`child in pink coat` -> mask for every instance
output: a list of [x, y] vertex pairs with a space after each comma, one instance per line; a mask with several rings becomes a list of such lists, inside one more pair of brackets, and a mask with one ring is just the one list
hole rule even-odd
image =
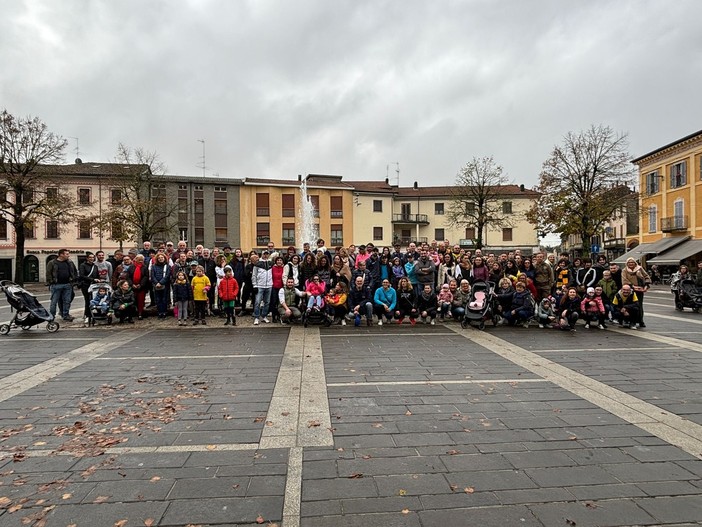
[[597, 321], [599, 329], [605, 329], [604, 323], [605, 321], [605, 308], [601, 297], [595, 295], [595, 289], [592, 287], [588, 287], [587, 292], [581, 303], [581, 309], [582, 315], [585, 321], [585, 328], [589, 330], [591, 322]]
[[309, 298], [307, 306], [308, 311], [313, 308], [320, 309], [323, 307], [323, 300], [326, 289], [325, 284], [320, 279], [319, 275], [315, 274], [308, 282], [306, 286], [306, 291]]

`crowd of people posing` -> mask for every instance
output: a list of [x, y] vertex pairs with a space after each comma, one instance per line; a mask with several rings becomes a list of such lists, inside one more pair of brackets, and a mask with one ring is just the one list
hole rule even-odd
[[[610, 320], [634, 329], [644, 326], [643, 299], [652, 281], [646, 271], [631, 258], [622, 269], [599, 255], [596, 261], [537, 253], [530, 257], [518, 251], [499, 254], [472, 251], [442, 242], [420, 245], [412, 243], [402, 252], [399, 246], [379, 248], [371, 244], [327, 249], [324, 240], [318, 240], [315, 247], [276, 249], [272, 243], [262, 252], [231, 249], [188, 248], [184, 242], [161, 244], [155, 249], [147, 241], [141, 250], [117, 251], [108, 260], [101, 251], [87, 257], [75, 272], [85, 300], [85, 320], [101, 310], [125, 323], [144, 317], [148, 297], [158, 319], [166, 320], [172, 310], [179, 324], [207, 324], [207, 317], [216, 314], [225, 319], [224, 325], [236, 325], [237, 316], [251, 315], [254, 325], [276, 321], [284, 323], [313, 320], [339, 324], [436, 323], [436, 319], [462, 321], [468, 309], [478, 304], [471, 291], [487, 290], [487, 301], [494, 307], [486, 313], [498, 324], [552, 327], [574, 331], [577, 320], [585, 320], [585, 328], [595, 327], [604, 329]], [[48, 277], [52, 286], [52, 312], [64, 293], [54, 296], [54, 286], [61, 286], [54, 273]]]

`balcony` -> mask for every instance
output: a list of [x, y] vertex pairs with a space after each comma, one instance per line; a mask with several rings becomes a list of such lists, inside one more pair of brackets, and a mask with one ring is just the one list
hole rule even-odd
[[474, 240], [472, 239], [460, 239], [459, 242], [459, 246], [463, 248], [472, 247], [474, 246]]
[[270, 236], [268, 235], [263, 236], [259, 235], [260, 236], [256, 236], [256, 244], [259, 246], [267, 245], [270, 241]]
[[331, 218], [343, 218], [343, 211], [339, 210], [332, 210], [331, 213]]
[[296, 215], [296, 210], [293, 208], [283, 208], [282, 211], [282, 217], [295, 217]]
[[606, 238], [604, 242], [604, 248], [607, 249], [626, 247], [626, 238]]
[[674, 217], [661, 218], [661, 228], [662, 232], [668, 232], [683, 231], [688, 230], [689, 226], [689, 216], [672, 216]]
[[392, 223], [405, 224], [412, 224], [429, 225], [428, 215], [424, 214], [392, 214]]
[[417, 244], [428, 243], [428, 237], [395, 237], [394, 240], [395, 243], [400, 243], [400, 245], [405, 246], [409, 245], [409, 243], [413, 242]]
[[266, 216], [266, 217], [270, 215], [270, 211], [269, 207], [257, 207], [256, 210], [256, 215], [259, 216]]
[[295, 238], [293, 237], [285, 237], [285, 235], [282, 239], [282, 244], [285, 246], [295, 245]]

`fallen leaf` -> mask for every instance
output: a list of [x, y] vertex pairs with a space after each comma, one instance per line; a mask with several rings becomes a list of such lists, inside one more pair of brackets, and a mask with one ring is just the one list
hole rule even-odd
[[383, 428], [383, 424], [381, 423], [375, 423], [371, 426], [374, 428]]
[[77, 527], [77, 524], [70, 524], [66, 527]]
[[263, 524], [265, 521], [263, 517], [259, 514], [256, 519], [256, 523], [261, 524]]
[[463, 489], [466, 494], [471, 494], [475, 492], [475, 489], [472, 487], [467, 487]]
[[451, 491], [456, 491], [458, 487], [458, 485], [456, 484], [450, 484], [450, 487]]
[[19, 504], [17, 504], [7, 509], [9, 513], [13, 513], [23, 508], [23, 505]]
[[363, 454], [362, 459], [367, 460], [372, 458], [372, 456], [368, 455], [364, 455]]
[[144, 519], [144, 523], [145, 527], [151, 527], [154, 525], [155, 521], [153, 518], [149, 518], [145, 520]]
[[0, 498], [0, 507], [4, 507], [10, 504], [12, 500], [5, 496], [1, 497]]
[[400, 512], [403, 514], [409, 514], [410, 510], [409, 512], [409, 509], [404, 509]]
[[290, 413], [288, 412], [282, 412], [281, 415], [286, 417], [290, 415]]
[[66, 493], [62, 495], [62, 500], [67, 500], [71, 498], [73, 496], [72, 493]]
[[160, 481], [161, 478], [159, 476], [155, 476], [150, 479], [150, 482], [155, 482]]
[[218, 449], [216, 445], [207, 445], [206, 449], [211, 451], [214, 450]]
[[260, 416], [255, 418], [254, 418], [253, 422], [256, 423], [264, 422], [265, 421], [265, 417]]
[[566, 524], [572, 526], [578, 525], [576, 523], [576, 522], [568, 518], [565, 518]]
[[119, 520], [114, 523], [113, 527], [123, 527], [127, 524], [128, 520], [126, 519], [121, 519], [123, 520]]
[[310, 420], [312, 421], [308, 421], [308, 428], [317, 427], [321, 426], [321, 424], [319, 421], [315, 420]]
[[456, 455], [461, 453], [457, 450], [453, 449], [446, 452], [449, 455]]
[[35, 446], [43, 446], [47, 444], [45, 441], [38, 441], [32, 444]]
[[109, 496], [98, 496], [93, 502], [93, 503], [98, 504], [103, 503], [109, 500]]
[[584, 503], [585, 507], [589, 508], [594, 509], [598, 508], [598, 505], [595, 503], [591, 501], [589, 501]]
[[569, 440], [574, 441], [578, 439], [577, 436], [573, 435], [568, 437]]
[[410, 410], [407, 410], [405, 413], [405, 415], [409, 416], [413, 414], [412, 413]]
[[349, 476], [348, 475], [348, 479], [359, 479], [364, 477], [363, 473], [354, 473]]
[[405, 496], [407, 493], [408, 492], [404, 489], [400, 489], [398, 494], [400, 495], [398, 496]]
[[240, 484], [234, 484], [233, 486], [232, 484], [232, 488], [236, 490], [236, 489], [240, 488]]

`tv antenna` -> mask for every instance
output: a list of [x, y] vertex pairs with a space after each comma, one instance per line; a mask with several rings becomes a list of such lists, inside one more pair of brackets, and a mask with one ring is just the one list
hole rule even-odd
[[390, 165], [394, 165], [396, 168], [395, 167], [397, 185], [399, 188], [400, 184], [400, 169], [399, 162], [391, 162], [386, 165], [386, 178], [389, 182], [389, 169]]
[[79, 142], [79, 138], [77, 137], [75, 137], [69, 136], [70, 139], [74, 139], [76, 143], [76, 145], [74, 151], [76, 155], [76, 158], [80, 158]]
[[202, 174], [203, 178], [205, 177], [206, 169], [206, 157], [205, 140], [201, 139], [196, 140], [202, 144], [202, 151], [201, 162], [196, 165], [197, 167], [202, 168]]

